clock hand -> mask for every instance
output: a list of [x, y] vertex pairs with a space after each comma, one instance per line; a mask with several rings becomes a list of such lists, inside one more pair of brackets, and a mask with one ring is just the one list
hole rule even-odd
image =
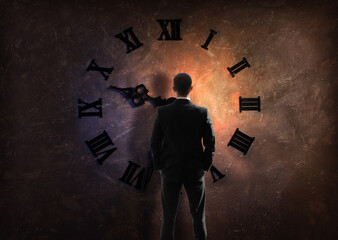
[[147, 99], [148, 98], [147, 95], [148, 90], [146, 88], [142, 83], [141, 85], [139, 85], [134, 88], [130, 87], [124, 88], [120, 88], [115, 86], [111, 86], [109, 87], [110, 89], [119, 91], [127, 100], [129, 100], [132, 107], [137, 107], [143, 105]]
[[162, 99], [161, 96], [159, 96], [155, 98], [148, 96], [148, 100], [152, 102], [155, 106], [155, 107], [157, 106], [161, 106], [169, 104], [173, 102], [176, 98], [172, 97], [167, 99]]
[[140, 106], [144, 104], [146, 100], [150, 101], [154, 106], [155, 107], [165, 105], [170, 103], [174, 101], [176, 98], [172, 97], [168, 99], [162, 99], [161, 96], [154, 98], [148, 95], [149, 90], [142, 84], [141, 84], [132, 89], [132, 87], [122, 88], [114, 86], [110, 86], [109, 89], [118, 91], [128, 100], [129, 100], [132, 107], [136, 107]]

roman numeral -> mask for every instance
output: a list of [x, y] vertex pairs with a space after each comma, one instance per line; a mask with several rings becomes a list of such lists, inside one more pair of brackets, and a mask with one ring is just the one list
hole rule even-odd
[[240, 112], [245, 111], [253, 111], [257, 110], [259, 113], [261, 109], [260, 102], [260, 96], [257, 97], [259, 98], [242, 98], [240, 95], [239, 100], [239, 107]]
[[[158, 20], [157, 20], [160, 24], [162, 31], [162, 32], [158, 40], [163, 40], [163, 35], [165, 36], [165, 40], [182, 40], [182, 38], [180, 36], [180, 25], [181, 19], [174, 19], [168, 20], [170, 19], [164, 20], [160, 19]], [[171, 36], [169, 33], [167, 27], [170, 22], [171, 30]]]
[[230, 73], [232, 77], [235, 77], [236, 74], [242, 70], [247, 67], [250, 67], [250, 65], [247, 61], [246, 58], [243, 57], [243, 60], [238, 63], [232, 67], [231, 68], [227, 67], [227, 68]]
[[244, 153], [244, 155], [246, 154], [255, 138], [254, 137], [250, 137], [242, 132], [237, 128], [234, 134], [229, 142], [227, 146], [229, 146], [229, 145]]
[[105, 72], [109, 74], [113, 71], [113, 67], [109, 68], [100, 67], [96, 64], [95, 59], [92, 59], [92, 60], [90, 64], [87, 68], [87, 71], [98, 71], [102, 74], [106, 81], [109, 77], [109, 75], [106, 75]]
[[[120, 33], [114, 36], [124, 42], [126, 45], [127, 49], [126, 53], [128, 54], [133, 51], [142, 46], [144, 45], [142, 44], [136, 36], [132, 29], [132, 27], [129, 27], [129, 28], [123, 31], [123, 33]], [[129, 35], [132, 39], [132, 41], [129, 40]]]
[[143, 169], [139, 171], [139, 173], [135, 175], [136, 171], [136, 170], [141, 166], [131, 161], [128, 161], [129, 163], [123, 175], [119, 180], [132, 186], [135, 180], [137, 180], [136, 184], [133, 186], [136, 188], [143, 191], [146, 189], [146, 186], [150, 180], [151, 177], [154, 169], [152, 165], [148, 165], [148, 167]]
[[[91, 103], [87, 103], [85, 102], [80, 99], [78, 99], [78, 104], [79, 104], [78, 108], [79, 114], [79, 118], [86, 116], [97, 116], [101, 118], [102, 118], [102, 100], [100, 97], [99, 100], [96, 101]], [[91, 108], [98, 110], [96, 111], [85, 111]]]
[[206, 50], [208, 50], [208, 46], [214, 35], [218, 33], [214, 30], [210, 29], [210, 33], [207, 39], [203, 45], [200, 46]]
[[97, 157], [98, 162], [101, 164], [102, 164], [104, 160], [108, 158], [117, 148], [116, 147], [112, 148], [108, 148], [108, 146], [113, 145], [115, 145], [114, 144], [109, 136], [106, 131], [102, 131], [104, 132], [93, 139], [88, 141], [85, 141], [94, 156]]
[[[213, 183], [214, 183], [218, 180], [224, 177], [225, 175], [220, 172], [216, 167], [215, 168], [213, 164], [210, 169], [210, 173], [211, 173], [213, 179]], [[216, 179], [215, 174], [218, 176], [218, 179]]]

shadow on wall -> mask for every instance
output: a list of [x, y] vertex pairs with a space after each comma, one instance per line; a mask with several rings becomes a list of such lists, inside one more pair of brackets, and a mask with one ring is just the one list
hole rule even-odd
[[[131, 156], [137, 156], [136, 159], [131, 159], [131, 161], [139, 165], [140, 165], [134, 174], [135, 177], [145, 167], [144, 173], [143, 184], [145, 184], [144, 192], [142, 192], [142, 196], [146, 201], [146, 206], [144, 206], [143, 201], [138, 201], [139, 206], [134, 206], [141, 211], [139, 213], [140, 222], [139, 229], [143, 236], [139, 239], [155, 239], [159, 237], [153, 235], [159, 232], [158, 228], [155, 232], [154, 229], [161, 226], [159, 225], [151, 227], [156, 218], [157, 212], [161, 211], [161, 204], [156, 197], [152, 197], [160, 191], [159, 187], [159, 183], [152, 183], [154, 180], [154, 176], [152, 159], [150, 155], [150, 142], [153, 124], [157, 110], [157, 105], [147, 99], [143, 104], [134, 108], [134, 112], [132, 124], [133, 128], [133, 134], [128, 136], [127, 144], [128, 150]], [[154, 74], [150, 81], [149, 87], [145, 83], [145, 87], [149, 90], [148, 95], [153, 98], [160, 97], [163, 99], [169, 94], [172, 83], [169, 78], [165, 73], [160, 72]], [[145, 182], [147, 177], [151, 176], [148, 186]], [[149, 185], [156, 188], [151, 189], [150, 190]], [[137, 180], [132, 184], [135, 185]]]

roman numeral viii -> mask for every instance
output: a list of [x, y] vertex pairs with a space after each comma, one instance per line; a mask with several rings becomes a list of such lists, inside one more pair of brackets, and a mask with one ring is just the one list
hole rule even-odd
[[207, 39], [203, 45], [200, 46], [206, 50], [208, 50], [208, 46], [210, 43], [214, 35], [218, 33], [214, 30], [210, 29], [210, 33]]
[[111, 146], [115, 145], [114, 144], [109, 136], [106, 131], [102, 131], [104, 132], [91, 140], [87, 141], [85, 141], [92, 153], [97, 159], [100, 164], [102, 164], [104, 160], [108, 158], [117, 148], [116, 147], [112, 148], [108, 147]]

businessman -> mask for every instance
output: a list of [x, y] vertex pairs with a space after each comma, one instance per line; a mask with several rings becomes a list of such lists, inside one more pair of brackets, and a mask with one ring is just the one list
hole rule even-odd
[[[190, 101], [190, 93], [193, 89], [191, 77], [185, 73], [179, 73], [174, 77], [173, 84], [173, 89], [176, 93], [177, 99], [170, 104], [158, 108], [153, 127], [151, 139], [151, 152], [155, 171], [159, 170], [161, 178], [161, 190], [162, 216], [160, 240], [173, 240], [175, 223], [181, 187], [184, 185], [189, 201], [190, 210], [193, 223], [193, 234], [195, 240], [205, 240], [207, 236], [207, 232], [205, 218], [205, 186], [204, 173], [210, 169], [215, 150], [215, 136], [209, 114], [207, 108], [198, 106], [194, 104]], [[204, 150], [202, 145], [203, 139]]]

